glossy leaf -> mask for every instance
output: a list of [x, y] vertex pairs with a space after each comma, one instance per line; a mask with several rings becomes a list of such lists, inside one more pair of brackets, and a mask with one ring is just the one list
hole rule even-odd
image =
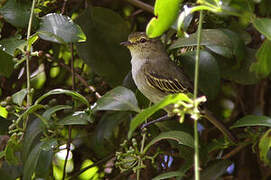
[[[199, 89], [206, 95], [208, 99], [214, 99], [217, 95], [220, 89], [220, 70], [218, 65], [216, 61], [212, 55], [206, 51], [202, 51], [200, 52], [199, 71]], [[180, 62], [183, 66], [184, 71], [188, 74], [191, 80], [194, 80], [195, 54], [194, 52], [189, 52], [191, 53], [186, 53], [185, 55], [180, 57]]]
[[223, 175], [226, 172], [227, 168], [233, 163], [229, 160], [219, 160], [215, 162], [211, 165], [203, 170], [200, 175], [200, 179], [207, 179], [205, 180], [210, 179], [210, 180], [213, 179], [217, 179]]
[[9, 77], [13, 71], [14, 67], [14, 63], [12, 57], [12, 56], [1, 50], [0, 51], [0, 75], [7, 77]]
[[5, 52], [9, 54], [10, 56], [14, 56], [14, 53], [16, 49], [18, 49], [22, 51], [23, 51], [25, 46], [26, 46], [26, 41], [21, 39], [17, 37], [11, 37], [7, 39], [2, 39], [0, 42], [0, 49]]
[[22, 105], [23, 101], [27, 94], [27, 89], [21, 89], [21, 90], [12, 95], [12, 99], [13, 103], [18, 104], [20, 107]]
[[44, 142], [39, 142], [39, 143], [35, 145], [35, 146], [30, 153], [31, 155], [27, 157], [27, 159], [24, 165], [23, 175], [23, 179], [31, 179], [32, 176], [36, 168], [39, 158], [41, 150], [41, 148], [40, 148], [43, 143]]
[[126, 111], [131, 111], [140, 112], [140, 109], [139, 109], [137, 100], [134, 93], [130, 90], [124, 87], [119, 86], [115, 88], [108, 92], [99, 99], [98, 100], [96, 103], [97, 103], [94, 109], [95, 111], [102, 110], [107, 110]]
[[44, 178], [44, 179], [48, 179], [48, 177], [50, 174], [52, 166], [52, 162], [54, 155], [54, 154], [53, 150], [45, 151], [47, 150], [41, 150], [41, 152], [40, 152], [38, 161], [35, 172], [35, 177]]
[[45, 141], [42, 142], [45, 142], [41, 145], [40, 149], [41, 147], [41, 150], [46, 151], [51, 151], [55, 149], [58, 145], [57, 139], [51, 138], [53, 139], [49, 139]]
[[147, 151], [150, 147], [151, 146], [159, 141], [167, 139], [174, 140], [178, 142], [178, 144], [180, 144], [188, 146], [192, 148], [194, 147], [194, 141], [193, 137], [189, 134], [185, 132], [181, 131], [169, 131], [167, 132], [163, 132], [151, 140], [145, 147], [143, 152], [146, 153]]
[[77, 111], [75, 112], [71, 115], [69, 115], [65, 117], [56, 123], [59, 125], [85, 125], [90, 124], [88, 123], [94, 121], [92, 120], [90, 115], [84, 111]]
[[154, 13], [155, 17], [152, 18], [148, 24], [146, 30], [147, 35], [151, 38], [157, 37], [161, 35], [167, 30], [169, 29], [172, 24], [176, 21], [178, 15], [180, 4], [183, 1], [181, 0], [156, 0], [154, 8]]
[[30, 152], [31, 152], [31, 149], [35, 143], [36, 145], [40, 140], [40, 138], [42, 134], [42, 125], [40, 120], [38, 119], [34, 119], [29, 125], [27, 128], [26, 132], [24, 136], [23, 147], [22, 160], [25, 161], [26, 161], [27, 157], [28, 157]]
[[183, 176], [183, 173], [178, 171], [171, 171], [169, 172], [163, 173], [159, 175], [152, 179], [153, 180], [160, 180], [172, 178]]
[[255, 28], [261, 33], [268, 39], [271, 40], [271, 19], [269, 18], [254, 18], [252, 22]]
[[251, 72], [250, 69], [251, 64], [255, 61], [255, 50], [247, 48], [246, 51], [245, 57], [244, 57], [243, 61], [241, 61], [240, 65], [236, 66], [237, 65], [235, 60], [222, 58], [223, 57], [217, 57], [216, 60], [220, 68], [221, 76], [226, 79], [237, 83], [245, 85], [254, 84], [258, 82], [259, 80], [260, 79], [256, 76], [255, 72]]
[[130, 58], [128, 50], [126, 47], [120, 46], [120, 42], [126, 41], [130, 30], [129, 29], [125, 20], [118, 14], [112, 10], [100, 7], [86, 8], [78, 18], [77, 21], [85, 33], [87, 37], [87, 41], [82, 43], [77, 43], [77, 48], [79, 55], [83, 60], [87, 64], [92, 68], [92, 70], [105, 79], [106, 82], [112, 87], [116, 86], [121, 84], [124, 78], [129, 71], [130, 67]]
[[271, 127], [271, 118], [266, 116], [246, 115], [248, 116], [245, 116], [239, 120], [235, 122], [233, 126], [230, 127], [232, 128], [244, 127], [253, 126], [262, 126]]
[[[27, 27], [30, 15], [31, 3], [27, 2], [27, 3], [16, 0], [8, 0], [5, 4], [0, 10], [0, 14], [3, 16], [6, 21], [16, 27], [25, 28]], [[34, 26], [36, 26], [38, 22], [38, 20], [34, 15], [33, 22]]]
[[132, 120], [130, 124], [130, 126], [128, 134], [128, 138], [131, 138], [132, 136], [132, 134], [137, 127], [143, 123], [143, 122], [157, 111], [161, 109], [170, 104], [176, 103], [176, 102], [180, 100], [187, 101], [187, 102], [191, 101], [187, 95], [182, 93], [178, 93], [180, 94], [173, 94], [166, 96], [163, 100], [156, 104], [146, 109], [145, 109], [141, 112], [134, 118]]
[[75, 99], [78, 100], [88, 106], [89, 106], [89, 102], [88, 101], [85, 97], [78, 93], [74, 91], [62, 89], [55, 89], [53, 90], [52, 90], [46, 93], [40, 97], [35, 101], [35, 105], [36, 104], [40, 103], [43, 99], [51, 95], [65, 94], [66, 95], [70, 96]]
[[41, 18], [41, 23], [39, 28], [37, 32], [40, 37], [41, 38], [45, 40], [54, 42], [59, 43], [83, 42], [87, 40], [85, 35], [79, 26], [72, 21], [68, 16], [60, 15], [62, 14], [50, 13], [52, 14], [48, 14]]
[[104, 140], [105, 139], [110, 141], [111, 136], [112, 136], [119, 124], [123, 122], [124, 121], [128, 121], [130, 118], [130, 113], [128, 112], [108, 112], [99, 120], [97, 128], [97, 142], [102, 143]]
[[271, 143], [271, 129], [269, 129], [269, 130], [265, 132], [263, 136], [261, 138], [259, 142], [259, 149], [260, 159], [267, 165], [271, 164], [270, 163], [270, 159], [268, 159], [268, 152], [270, 151]]
[[[271, 53], [270, 49], [271, 45], [271, 41], [269, 40], [265, 40], [264, 42], [258, 50], [256, 56], [257, 62], [252, 64], [251, 66], [251, 70], [255, 72], [258, 75], [263, 78], [269, 75], [271, 71], [271, 60], [270, 62]], [[271, 30], [271, 27], [270, 28]]]
[[52, 115], [52, 114], [56, 113], [56, 112], [61, 110], [72, 109], [72, 107], [68, 105], [57, 105], [55, 106], [54, 106], [46, 110], [42, 115], [47, 121], [50, 120], [50, 119]]

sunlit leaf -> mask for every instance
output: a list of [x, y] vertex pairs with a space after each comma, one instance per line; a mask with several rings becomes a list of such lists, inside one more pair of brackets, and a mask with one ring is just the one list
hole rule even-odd
[[132, 120], [130, 124], [130, 126], [128, 134], [128, 138], [131, 138], [132, 136], [132, 134], [137, 127], [143, 123], [146, 119], [152, 115], [157, 111], [161, 109], [170, 104], [176, 103], [176, 102], [180, 100], [187, 101], [189, 102], [190, 100], [186, 94], [181, 93], [179, 94], [173, 94], [166, 96], [163, 100], [156, 104], [146, 109], [145, 109], [141, 112], [134, 118]]
[[270, 40], [271, 40], [271, 19], [269, 18], [254, 18], [252, 22], [255, 28], [267, 38]]
[[270, 151], [271, 143], [271, 129], [269, 129], [269, 130], [265, 132], [263, 136], [261, 138], [259, 142], [259, 152], [261, 160], [267, 165], [271, 164], [270, 163], [270, 159], [268, 157], [268, 152]]
[[155, 17], [152, 18], [148, 24], [146, 30], [147, 35], [151, 38], [153, 38], [162, 35], [165, 31], [169, 29], [170, 26], [174, 23], [177, 18], [180, 5], [180, 2], [181, 4], [182, 0], [156, 0], [154, 8], [154, 13]]
[[258, 50], [256, 56], [257, 62], [252, 64], [251, 66], [251, 70], [255, 72], [258, 75], [262, 77], [265, 77], [269, 75], [271, 71], [271, 60], [270, 62], [271, 53], [270, 49], [271, 45], [271, 41], [269, 40], [265, 40], [264, 42]]
[[27, 94], [27, 89], [21, 89], [21, 90], [12, 95], [12, 99], [13, 103], [18, 104], [20, 107], [22, 105], [23, 101]]
[[94, 109], [95, 110], [108, 110], [127, 111], [131, 111], [140, 112], [140, 110], [138, 106], [137, 100], [134, 93], [130, 90], [124, 87], [118, 86], [120, 87], [117, 87], [108, 92], [104, 95], [96, 102], [97, 104]]

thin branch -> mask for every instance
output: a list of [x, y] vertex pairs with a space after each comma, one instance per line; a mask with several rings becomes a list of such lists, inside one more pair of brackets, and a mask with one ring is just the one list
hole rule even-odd
[[150, 5], [145, 3], [138, 0], [125, 0], [128, 2], [133, 5], [142, 9], [148, 12], [153, 13], [154, 12], [154, 8]]
[[224, 159], [229, 159], [230, 158], [239, 152], [244, 148], [250, 144], [249, 141], [251, 140], [248, 138], [246, 139], [245, 139], [244, 143], [241, 144], [228, 153], [221, 158]]
[[[203, 13], [204, 12], [200, 11], [199, 23], [197, 35], [197, 42], [196, 57], [195, 68], [194, 87], [194, 111], [196, 115], [197, 111], [198, 108], [195, 101], [197, 97], [198, 89], [198, 84], [199, 66], [200, 48], [201, 37], [203, 17]], [[194, 146], [195, 150], [194, 159], [195, 167], [194, 165], [195, 180], [199, 180], [200, 179], [199, 166], [199, 145], [198, 126], [198, 117], [196, 117], [194, 123]]]
[[68, 0], [64, 0], [62, 7], [61, 14], [64, 14], [65, 12], [66, 5]]
[[101, 164], [103, 164], [103, 163], [108, 161], [115, 156], [113, 155], [115, 154], [112, 154], [108, 156], [103, 159], [100, 160], [94, 163], [93, 164], [86, 167], [82, 169], [78, 172], [73, 175], [74, 176], [67, 178], [70, 179], [75, 179], [75, 178], [89, 169], [93, 167], [98, 166]]
[[32, 3], [31, 11], [29, 19], [28, 27], [27, 32], [27, 42], [26, 59], [26, 66], [27, 82], [27, 107], [31, 106], [32, 102], [31, 88], [30, 83], [30, 65], [29, 63], [31, 54], [30, 50], [31, 52], [31, 47], [32, 45], [30, 41], [30, 37], [32, 24], [35, 4], [36, 2], [36, 0], [33, 0]]
[[[72, 140], [71, 136], [72, 132], [72, 127], [70, 124], [68, 127], [68, 135], [67, 146], [66, 150], [67, 148], [67, 153], [65, 158], [63, 170], [63, 174], [62, 179], [65, 180], [66, 172], [66, 168], [69, 155], [69, 154], [71, 150], [70, 148]], [[70, 46], [71, 52], [71, 67], [70, 67], [72, 75], [72, 90], [75, 91], [75, 81], [74, 64], [74, 50], [72, 42]]]
[[[100, 98], [101, 96], [96, 90], [93, 86], [88, 85], [87, 81], [79, 74], [75, 71], [74, 70], [75, 75], [80, 82], [93, 93], [95, 93], [96, 98]], [[59, 61], [61, 60], [56, 60], [52, 58], [50, 54], [46, 54], [46, 57], [56, 62], [61, 66], [65, 68], [67, 70], [71, 72], [71, 70], [65, 63], [61, 62]]]

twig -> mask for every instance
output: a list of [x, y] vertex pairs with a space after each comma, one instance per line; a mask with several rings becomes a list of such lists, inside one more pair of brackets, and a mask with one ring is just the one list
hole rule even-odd
[[151, 5], [145, 3], [138, 0], [125, 0], [128, 2], [133, 5], [142, 9], [148, 12], [153, 13], [154, 9]]
[[[66, 168], [69, 155], [70, 151], [71, 141], [72, 141], [71, 137], [72, 131], [72, 127], [70, 124], [68, 127], [68, 133], [67, 148], [66, 147], [67, 151], [67, 152], [64, 163], [63, 172], [62, 180], [65, 180], [66, 172]], [[75, 82], [74, 65], [74, 50], [72, 42], [71, 44], [71, 48], [70, 46], [71, 52], [71, 66], [70, 70], [71, 68], [72, 78], [72, 89], [74, 92], [75, 88]]]
[[33, 0], [32, 3], [31, 11], [28, 25], [27, 34], [27, 40], [26, 57], [26, 64], [27, 80], [27, 107], [31, 106], [32, 102], [31, 88], [30, 83], [30, 65], [29, 63], [31, 54], [30, 50], [31, 52], [31, 47], [32, 45], [30, 41], [30, 37], [32, 24], [34, 11], [35, 4], [36, 0]]
[[[74, 70], [75, 75], [80, 82], [93, 93], [95, 93], [96, 98], [100, 98], [101, 96], [95, 89], [93, 86], [88, 85], [87, 81], [79, 74], [75, 71]], [[54, 60], [53, 57], [52, 58], [50, 54], [46, 54], [46, 57], [56, 62], [67, 70], [71, 72], [71, 70], [65, 63], [58, 61]]]
[[64, 14], [65, 12], [66, 5], [68, 0], [64, 0], [62, 7], [61, 14]]
[[249, 145], [249, 143], [247, 143], [251, 140], [248, 138], [243, 142], [245, 143], [241, 144], [227, 154], [222, 157], [222, 159], [228, 159], [233, 156], [239, 152], [245, 147]]

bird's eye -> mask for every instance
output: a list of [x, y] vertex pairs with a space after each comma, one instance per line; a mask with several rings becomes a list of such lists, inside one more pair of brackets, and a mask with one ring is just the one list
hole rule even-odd
[[141, 38], [140, 41], [140, 43], [145, 43], [147, 40], [145, 38]]

